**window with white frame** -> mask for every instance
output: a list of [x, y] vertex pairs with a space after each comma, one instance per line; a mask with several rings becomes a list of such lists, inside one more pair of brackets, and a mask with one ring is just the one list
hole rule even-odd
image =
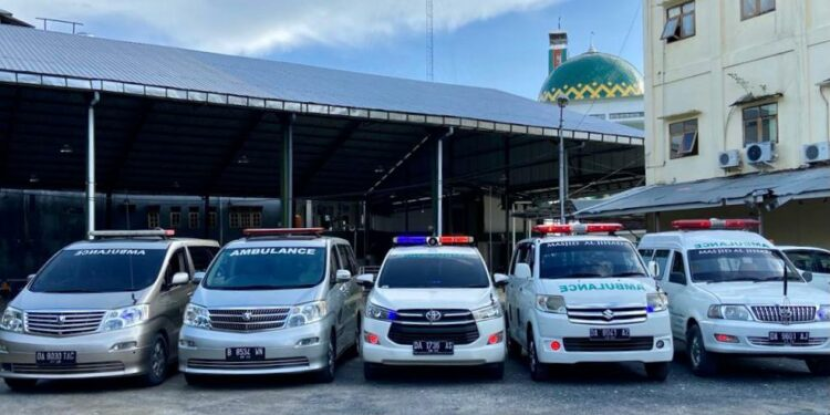
[[698, 155], [698, 119], [693, 119], [669, 124], [670, 152], [670, 159], [676, 159]]
[[169, 217], [170, 221], [170, 228], [175, 229], [180, 227], [182, 218], [181, 209], [177, 207], [173, 207], [170, 211]]
[[767, 103], [765, 104], [743, 107], [744, 146], [757, 143], [774, 142], [778, 142], [778, 125], [777, 121], [778, 113], [778, 103]]
[[249, 228], [258, 228], [262, 226], [262, 206], [239, 206], [237, 207], [231, 207], [229, 214], [229, 227], [232, 228], [242, 229]]
[[152, 209], [147, 212], [147, 228], [151, 229], [160, 228], [160, 212], [156, 209]]
[[741, 0], [741, 14], [742, 20], [750, 19], [776, 10], [776, 0]]
[[694, 36], [696, 32], [695, 9], [695, 1], [690, 1], [666, 8], [666, 21], [661, 38], [669, 43], [688, 38]]
[[200, 226], [200, 214], [198, 208], [191, 208], [189, 212], [188, 219], [188, 225], [190, 229], [198, 229]]

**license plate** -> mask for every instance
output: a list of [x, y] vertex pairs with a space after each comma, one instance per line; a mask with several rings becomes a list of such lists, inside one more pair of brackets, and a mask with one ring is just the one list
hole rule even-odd
[[60, 365], [72, 365], [76, 364], [76, 352], [72, 351], [50, 351], [46, 352], [36, 352], [36, 365], [47, 365], [51, 366]]
[[795, 344], [799, 344], [808, 343], [810, 339], [810, 332], [769, 332], [769, 341], [774, 343]]
[[226, 360], [231, 361], [258, 361], [265, 360], [265, 347], [240, 347], [238, 348], [226, 348]]
[[613, 340], [628, 340], [630, 337], [630, 329], [626, 328], [590, 328], [590, 340], [606, 341]]
[[415, 341], [413, 344], [413, 353], [416, 355], [450, 355], [454, 354], [454, 343], [446, 341]]

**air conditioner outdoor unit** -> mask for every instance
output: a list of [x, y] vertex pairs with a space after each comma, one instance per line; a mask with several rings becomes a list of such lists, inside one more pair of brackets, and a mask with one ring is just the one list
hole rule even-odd
[[830, 161], [830, 142], [820, 142], [822, 143], [807, 144], [802, 147], [802, 158], [805, 164], [809, 164]]
[[728, 150], [720, 153], [718, 157], [718, 163], [720, 168], [724, 169], [728, 169], [740, 167], [741, 162], [740, 153], [738, 150]]
[[748, 163], [752, 165], [767, 165], [772, 163], [775, 159], [775, 145], [771, 142], [765, 142], [763, 143], [757, 143], [746, 146], [746, 155]]

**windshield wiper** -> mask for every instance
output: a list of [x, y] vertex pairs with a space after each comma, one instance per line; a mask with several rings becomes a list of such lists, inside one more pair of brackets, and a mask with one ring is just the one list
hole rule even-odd
[[574, 274], [569, 274], [565, 276], [557, 278], [555, 279], [560, 279], [579, 278], [592, 278], [603, 277], [603, 275], [598, 273], [572, 273]]
[[84, 289], [70, 289], [68, 290], [46, 291], [43, 292], [48, 293], [98, 293], [107, 292], [105, 291], [90, 290]]
[[638, 271], [628, 271], [630, 272], [626, 272], [610, 275], [610, 277], [622, 277], [641, 276], [646, 276], [646, 274], [642, 272]]
[[210, 287], [210, 288], [222, 290], [237, 290], [241, 291], [250, 290], [274, 290], [288, 288], [286, 287], [270, 285], [249, 285], [247, 286], [242, 286], [220, 287]]
[[709, 283], [718, 283], [737, 282], [756, 282], [760, 281], [760, 280], [756, 278], [751, 278], [745, 277], [743, 278], [724, 279], [722, 280], [708, 280], [704, 282]]

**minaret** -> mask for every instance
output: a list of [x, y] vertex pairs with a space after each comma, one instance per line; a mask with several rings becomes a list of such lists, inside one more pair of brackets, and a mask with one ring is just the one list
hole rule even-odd
[[567, 47], [568, 41], [566, 32], [562, 30], [551, 31], [549, 35], [550, 46], [549, 59], [549, 73], [551, 73], [563, 63], [567, 60]]

